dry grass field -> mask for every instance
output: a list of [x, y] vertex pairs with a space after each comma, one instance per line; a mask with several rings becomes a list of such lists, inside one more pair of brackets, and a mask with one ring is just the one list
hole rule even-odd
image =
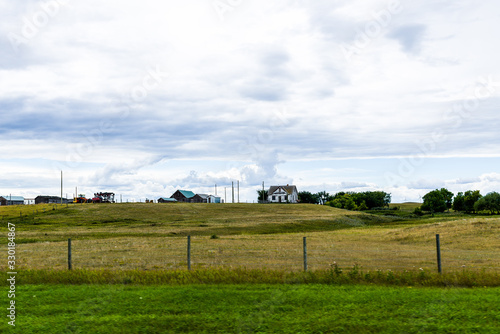
[[[457, 217], [429, 219], [401, 219], [377, 216], [316, 205], [284, 205], [233, 204], [219, 205], [193, 204], [137, 204], [84, 205], [49, 207], [44, 212], [37, 206], [10, 208], [11, 213], [0, 207], [0, 212], [4, 217], [1, 232], [6, 234], [5, 222], [10, 221], [16, 223], [17, 267], [28, 269], [67, 269], [67, 239], [72, 238], [73, 268], [125, 270], [136, 269], [146, 270], [187, 268], [187, 235], [192, 235], [192, 268], [222, 267], [229, 268], [258, 268], [299, 270], [303, 268], [303, 237], [307, 237], [308, 267], [313, 270], [329, 268], [335, 263], [342, 268], [351, 268], [356, 265], [361, 269], [402, 271], [417, 270], [435, 271], [437, 267], [435, 235], [440, 233], [443, 271], [480, 270], [500, 272], [500, 217]], [[16, 216], [16, 210], [27, 210], [22, 219]]]

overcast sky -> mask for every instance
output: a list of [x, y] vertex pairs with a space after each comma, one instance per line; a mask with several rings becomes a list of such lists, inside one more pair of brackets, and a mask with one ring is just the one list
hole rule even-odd
[[76, 190], [89, 196], [98, 191], [110, 191], [123, 195], [123, 200], [168, 197], [178, 188], [214, 194], [216, 183], [222, 197], [226, 186], [229, 201], [231, 181], [240, 180], [240, 201], [253, 202], [261, 185], [294, 184], [301, 190], [330, 192], [380, 190], [391, 192], [394, 202], [416, 201], [428, 191], [445, 186], [454, 192], [478, 188], [481, 192], [500, 191], [500, 133], [499, 129], [500, 79], [499, 57], [500, 5], [498, 1], [447, 0], [399, 1], [360, 0], [296, 1], [233, 0], [139, 1], [0, 0], [0, 195], [18, 195], [31, 198], [41, 194], [59, 195], [61, 169], [64, 174], [64, 195], [71, 197]]

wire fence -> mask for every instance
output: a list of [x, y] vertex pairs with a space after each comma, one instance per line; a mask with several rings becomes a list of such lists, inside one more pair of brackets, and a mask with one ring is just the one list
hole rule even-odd
[[31, 269], [70, 269], [74, 268], [127, 270], [132, 269], [152, 270], [157, 269], [193, 269], [222, 267], [226, 268], [271, 269], [279, 269], [292, 271], [326, 269], [336, 265], [342, 268], [356, 267], [366, 270], [391, 270], [395, 271], [414, 270], [453, 271], [466, 269], [477, 270], [500, 271], [500, 255], [498, 251], [489, 249], [459, 249], [444, 240], [439, 244], [437, 239], [429, 238], [428, 242], [418, 245], [408, 244], [392, 245], [382, 243], [376, 247], [365, 245], [363, 241], [340, 244], [318, 237], [298, 237], [294, 235], [287, 238], [278, 238], [271, 236], [241, 236], [213, 238], [203, 236], [162, 238], [91, 239], [71, 240], [64, 242], [52, 242], [18, 245], [18, 266]]

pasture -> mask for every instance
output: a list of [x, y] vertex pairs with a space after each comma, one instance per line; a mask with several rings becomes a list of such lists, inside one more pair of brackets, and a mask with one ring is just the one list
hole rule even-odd
[[[500, 254], [500, 218], [483, 216], [443, 215], [419, 219], [374, 215], [315, 205], [285, 205], [233, 204], [217, 205], [195, 204], [167, 204], [138, 203], [134, 204], [92, 204], [46, 207], [45, 211], [35, 206], [0, 209], [4, 222], [9, 221], [16, 223], [17, 267], [27, 269], [67, 269], [67, 239], [72, 238], [73, 267], [82, 269], [149, 270], [186, 268], [186, 236], [192, 235], [192, 266], [197, 269], [219, 267], [233, 268], [299, 270], [303, 269], [303, 251], [302, 238], [307, 236], [308, 268], [312, 270], [329, 269], [334, 263], [344, 268], [356, 266], [364, 270], [390, 270], [394, 271], [415, 270], [435, 271], [436, 265], [435, 235], [440, 233], [443, 265], [444, 271], [453, 272], [466, 270], [499, 272]], [[5, 237], [0, 242], [7, 243]], [[18, 215], [19, 210], [26, 210]]]
[[[500, 268], [499, 217], [446, 214], [423, 218], [374, 215], [314, 205], [202, 204], [137, 204], [100, 204], [10, 207], [0, 208], [2, 244], [7, 244], [7, 221], [16, 225], [16, 328], [9, 326], [6, 319], [0, 323], [0, 332], [45, 333], [317, 333], [401, 333], [437, 332], [497, 333], [499, 329], [498, 288], [500, 284]], [[443, 275], [436, 272], [435, 236], [441, 234], [442, 245]], [[191, 271], [186, 270], [186, 238], [191, 235]], [[73, 270], [67, 270], [68, 237], [72, 239]], [[303, 271], [303, 237], [307, 237], [308, 271]], [[7, 294], [2, 294], [1, 305], [8, 305]], [[5, 273], [8, 267], [5, 260], [0, 267]]]

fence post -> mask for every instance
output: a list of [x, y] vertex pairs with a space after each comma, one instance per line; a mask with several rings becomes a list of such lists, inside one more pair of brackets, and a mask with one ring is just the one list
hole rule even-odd
[[307, 263], [307, 244], [306, 237], [303, 237], [303, 259], [304, 271], [307, 271], [308, 268]]
[[440, 238], [439, 234], [436, 234], [436, 241], [437, 257], [438, 271], [441, 275], [442, 272], [441, 261], [440, 242]]
[[71, 270], [72, 268], [72, 261], [71, 244], [71, 238], [69, 238], [68, 241], [68, 269]]
[[189, 234], [187, 237], [187, 266], [188, 270], [191, 270], [191, 237]]

